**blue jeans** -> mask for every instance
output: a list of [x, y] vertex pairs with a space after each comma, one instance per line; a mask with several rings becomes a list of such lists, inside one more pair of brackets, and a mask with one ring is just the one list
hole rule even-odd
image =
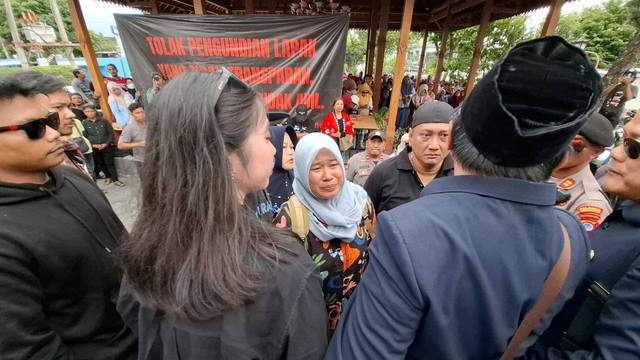
[[407, 106], [407, 108], [399, 108], [398, 111], [397, 119], [396, 124], [396, 131], [400, 128], [406, 128], [407, 126], [410, 110]]

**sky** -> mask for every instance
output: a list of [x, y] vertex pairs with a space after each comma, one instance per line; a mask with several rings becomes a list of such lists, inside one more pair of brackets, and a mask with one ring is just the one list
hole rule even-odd
[[[97, 32], [101, 33], [106, 36], [113, 36], [110, 26], [115, 25], [115, 21], [113, 17], [113, 13], [142, 14], [139, 10], [123, 6], [116, 5], [98, 0], [80, 0], [80, 1], [88, 28]], [[601, 4], [602, 0], [577, 0], [566, 3], [561, 10], [563, 14], [571, 12], [581, 11], [583, 8]], [[526, 25], [531, 28], [539, 26], [544, 20], [548, 12], [548, 7], [537, 10], [528, 14], [530, 17]]]

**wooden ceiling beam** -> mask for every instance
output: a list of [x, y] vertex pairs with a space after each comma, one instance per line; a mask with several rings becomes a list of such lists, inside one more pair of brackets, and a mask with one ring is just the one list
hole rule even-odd
[[[457, 5], [452, 5], [451, 13], [454, 14], [461, 11], [484, 2], [486, 0], [469, 0]], [[446, 18], [447, 14], [446, 6], [444, 11], [439, 11], [432, 16], [429, 20], [430, 22], [435, 21]]]

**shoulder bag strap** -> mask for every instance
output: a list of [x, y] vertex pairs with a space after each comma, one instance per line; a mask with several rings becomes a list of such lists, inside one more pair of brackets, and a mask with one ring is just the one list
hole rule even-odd
[[288, 212], [291, 219], [292, 230], [300, 239], [304, 241], [309, 231], [309, 224], [310, 220], [308, 211], [296, 196], [293, 195], [288, 199], [287, 204], [290, 211]]
[[556, 299], [566, 280], [570, 266], [571, 252], [571, 247], [568, 234], [564, 225], [561, 223], [564, 240], [563, 250], [558, 260], [554, 266], [549, 276], [545, 282], [540, 296], [532, 308], [525, 317], [507, 347], [500, 360], [509, 360], [513, 359], [522, 344], [529, 336], [533, 330], [539, 323], [541, 319]]

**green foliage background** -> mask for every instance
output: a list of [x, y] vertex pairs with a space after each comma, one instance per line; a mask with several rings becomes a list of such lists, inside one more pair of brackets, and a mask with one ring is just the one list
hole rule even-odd
[[[64, 84], [70, 84], [73, 79], [72, 68], [69, 66], [54, 65], [50, 66], [33, 66], [28, 69], [36, 71], [43, 73], [60, 77]], [[19, 68], [0, 68], [0, 75], [4, 75], [20, 71], [23, 69]]]

